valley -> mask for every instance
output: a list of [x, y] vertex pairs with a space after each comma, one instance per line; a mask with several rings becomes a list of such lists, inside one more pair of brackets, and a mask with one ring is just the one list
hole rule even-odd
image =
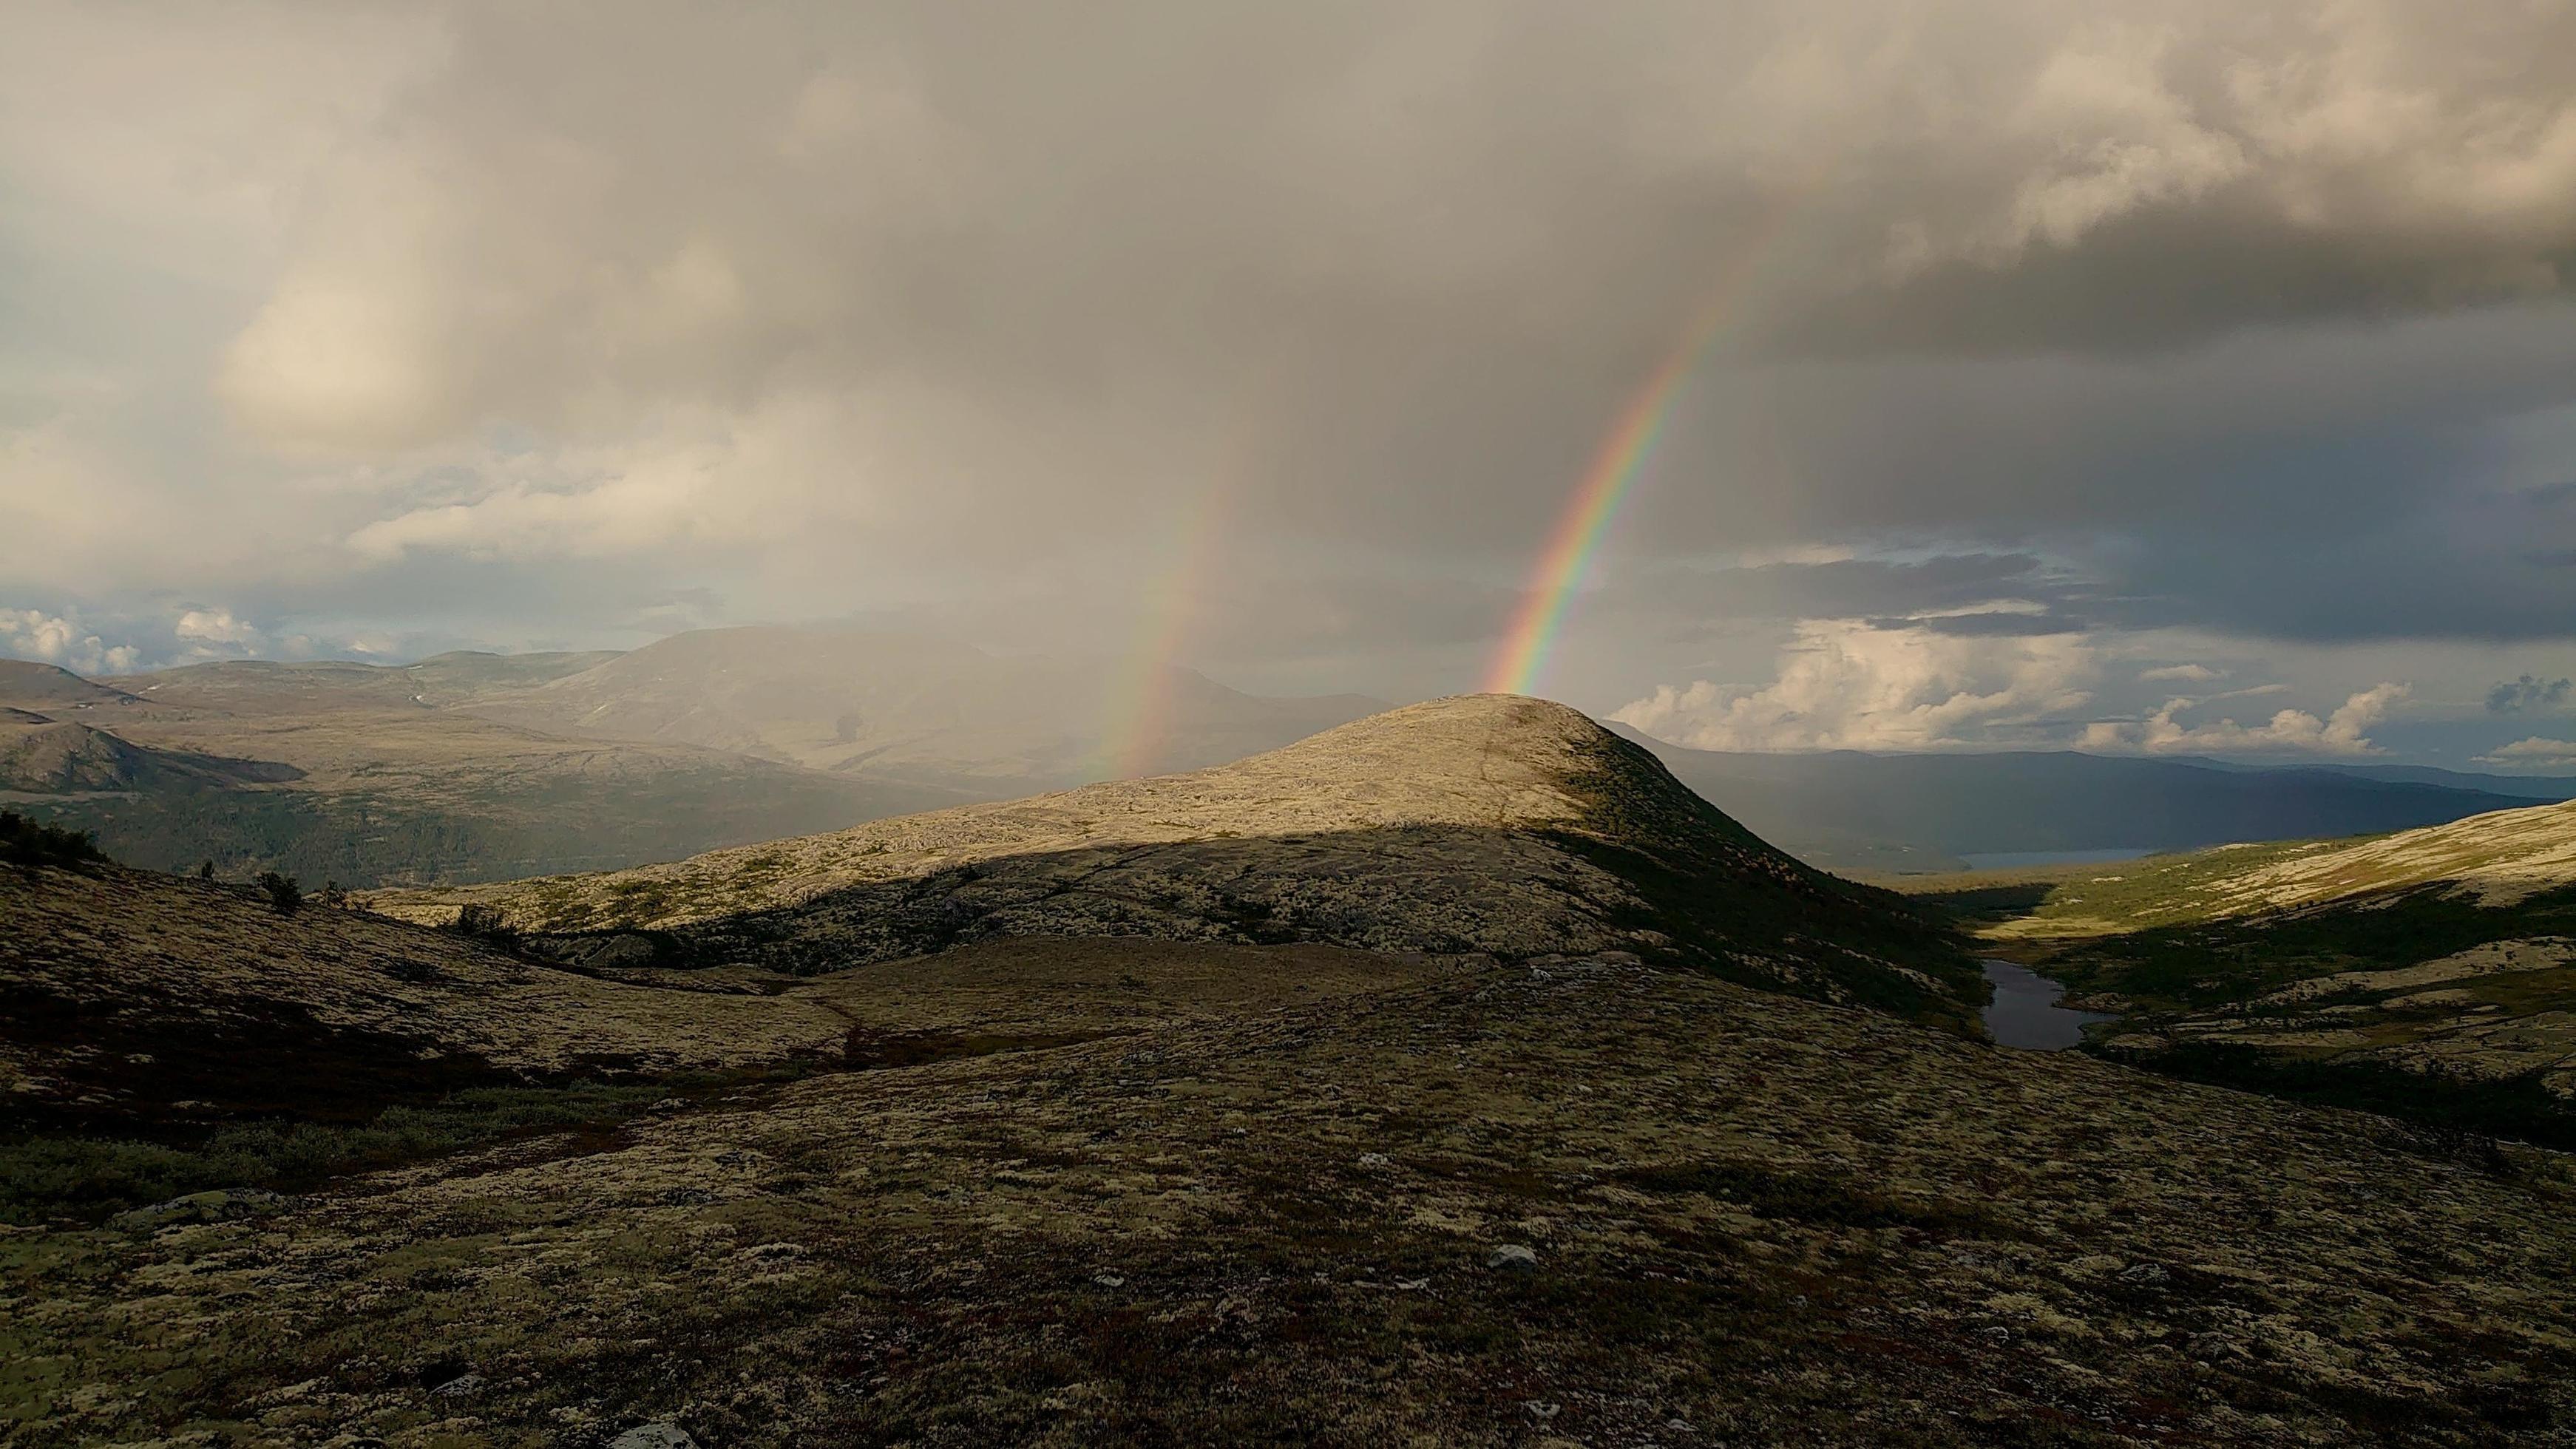
[[2036, 967], [2071, 988], [2072, 1004], [2119, 1015], [2119, 1025], [2094, 1034], [2097, 1051], [2185, 1075], [2371, 1108], [2528, 1140], [2576, 1144], [2576, 805], [2530, 806], [2365, 840], [2268, 843], [2121, 863], [1907, 881], [1906, 888], [1961, 912], [1983, 948]]

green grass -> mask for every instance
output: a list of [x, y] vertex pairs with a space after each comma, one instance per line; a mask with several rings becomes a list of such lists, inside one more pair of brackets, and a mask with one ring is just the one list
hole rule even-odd
[[2142, 930], [2128, 935], [2069, 943], [2047, 961], [2047, 973], [2079, 992], [2109, 991], [2131, 998], [2141, 1012], [2194, 1011], [2244, 1002], [2295, 982], [2340, 972], [2401, 968], [2431, 961], [2494, 941], [2539, 936], [2576, 935], [2576, 887], [2562, 887], [2505, 907], [2485, 907], [2431, 888], [2371, 901], [2367, 910], [2348, 906]]
[[2243, 909], [2242, 903], [2214, 894], [2212, 888], [2235, 877], [2285, 860], [2345, 848], [2384, 836], [2358, 836], [2346, 838], [2250, 843], [2113, 863], [2067, 864], [1894, 878], [1883, 883], [1929, 908], [1940, 910], [1970, 929], [2008, 926], [2012, 937], [2040, 941], [2197, 924], [2229, 918]]

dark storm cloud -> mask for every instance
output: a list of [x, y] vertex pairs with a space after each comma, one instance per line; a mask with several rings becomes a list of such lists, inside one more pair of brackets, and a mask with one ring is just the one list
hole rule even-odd
[[2525, 673], [2514, 680], [2497, 683], [2486, 696], [2486, 709], [2493, 714], [2511, 714], [2559, 705], [2568, 699], [2572, 681], [2566, 677], [2545, 681]]
[[[1727, 329], [1688, 388], [1600, 567], [1600, 616], [1666, 638], [1725, 617], [1903, 619], [1952, 634], [2180, 624], [2319, 639], [2567, 634], [2569, 579], [2540, 562], [2576, 546], [2524, 472], [2555, 435], [2514, 432], [2576, 402], [2576, 316], [2562, 300], [2576, 235], [2576, 13], [2542, 7], [2446, 14], [2400, 0], [2301, 5], [1357, 3], [1221, 7], [1162, 0], [1067, 9], [928, 1], [869, 5], [241, 8], [135, 18], [93, 6], [38, 7], [22, 22], [1, 240], [38, 280], [7, 295], [116, 294], [120, 277], [155, 278], [153, 318], [0, 358], [10, 497], [35, 524], [0, 542], [0, 573], [52, 598], [179, 590], [265, 617], [438, 618], [494, 638], [620, 629], [648, 620], [912, 611], [1117, 643], [1210, 497], [1228, 562], [1193, 600], [1201, 636], [1245, 657], [1458, 651], [1492, 631], [1606, 427], [1712, 289], [1737, 276]], [[1929, 539], [1932, 561], [1702, 571], [1705, 559]], [[697, 588], [720, 606], [656, 607]]]

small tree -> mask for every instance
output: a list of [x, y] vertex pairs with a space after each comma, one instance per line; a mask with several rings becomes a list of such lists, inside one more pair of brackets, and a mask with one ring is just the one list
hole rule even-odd
[[295, 878], [273, 871], [260, 873], [255, 882], [267, 892], [272, 909], [281, 916], [290, 916], [296, 913], [303, 903], [303, 895]]
[[323, 906], [334, 909], [346, 909], [348, 904], [347, 892], [334, 880], [328, 880], [324, 886], [316, 893], [314, 899]]
[[452, 928], [456, 933], [507, 949], [516, 946], [518, 934], [507, 922], [505, 915], [499, 907], [483, 903], [469, 903], [461, 906]]
[[215, 866], [212, 860], [209, 858], [202, 861], [195, 873], [198, 879], [202, 881], [212, 881], [215, 877]]

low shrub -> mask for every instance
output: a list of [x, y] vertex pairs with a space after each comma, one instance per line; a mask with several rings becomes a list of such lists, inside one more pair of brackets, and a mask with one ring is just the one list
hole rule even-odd
[[0, 861], [30, 869], [40, 866], [80, 869], [106, 860], [91, 834], [45, 824], [14, 811], [0, 810]]

